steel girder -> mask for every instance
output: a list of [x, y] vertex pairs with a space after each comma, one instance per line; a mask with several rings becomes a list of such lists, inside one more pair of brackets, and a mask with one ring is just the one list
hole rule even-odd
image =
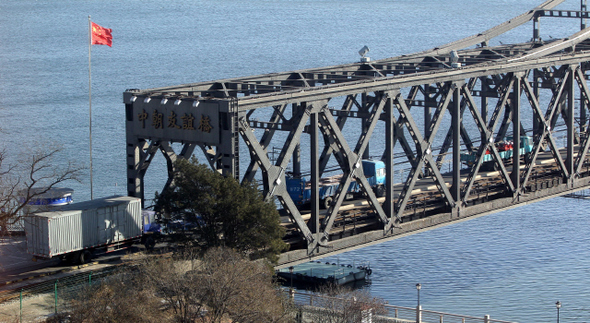
[[177, 154], [171, 146], [171, 142], [167, 141], [161, 141], [140, 139], [134, 138], [130, 141], [128, 137], [127, 153], [128, 173], [128, 194], [131, 196], [141, 197], [143, 203], [145, 199], [144, 192], [144, 178], [149, 167], [158, 150], [161, 151], [166, 161], [168, 178], [162, 190], [167, 189], [173, 182], [174, 163], [178, 157], [187, 159], [191, 157], [197, 145], [190, 143], [183, 144], [181, 152]]
[[366, 120], [364, 128], [354, 150], [350, 149], [338, 125], [330, 113], [322, 113], [321, 117], [322, 132], [328, 140], [329, 145], [335, 147], [336, 158], [343, 171], [343, 176], [339, 186], [335, 195], [335, 202], [328, 209], [322, 225], [324, 240], [327, 240], [338, 211], [343, 202], [350, 184], [354, 179], [358, 182], [371, 208], [375, 210], [378, 218], [383, 224], [387, 225], [389, 220], [376, 197], [371, 187], [363, 173], [363, 169], [361, 166], [361, 160], [377, 122], [390, 95], [389, 93], [378, 93], [378, 97], [375, 102], [369, 116]]
[[[415, 86], [407, 90], [408, 95], [403, 95], [404, 89], [371, 93], [363, 109], [353, 103], [361, 93], [347, 95], [341, 108], [329, 107], [330, 100], [300, 104], [299, 114], [292, 116], [291, 126], [274, 127], [289, 130], [289, 137], [275, 166], [269, 161], [261, 143], [256, 140], [246, 116], [240, 122], [246, 142], [255, 158], [251, 162], [261, 164], [268, 174], [263, 174], [266, 197], [276, 196], [308, 244], [310, 252], [326, 245], [335, 221], [344, 202], [347, 188], [352, 181], [358, 181], [363, 190], [368, 212], [373, 214], [382, 227], [385, 235], [395, 229], [397, 223], [402, 221], [415, 186], [424, 174], [432, 178], [441, 200], [452, 210], [459, 213], [466, 207], [475, 183], [482, 174], [479, 169], [488, 150], [504, 184], [506, 193], [516, 198], [526, 192], [533, 169], [538, 166], [537, 160], [543, 152], [541, 148], [547, 145], [565, 181], [578, 175], [590, 147], [587, 133], [580, 134], [581, 125], [575, 125], [573, 100], [578, 93], [588, 107], [590, 95], [586, 82], [587, 71], [582, 64], [549, 69], [526, 70], [467, 79], [463, 82], [447, 82], [442, 84]], [[322, 219], [319, 230], [312, 231], [308, 221], [295, 206], [284, 186], [286, 163], [295, 146], [304, 141], [303, 136], [313, 131], [307, 121], [314, 112], [318, 117], [318, 129], [324, 139], [324, 153], [319, 163], [325, 163], [325, 156], [333, 155], [343, 173], [334, 201], [322, 216], [312, 205], [311, 219]], [[406, 157], [411, 168], [406, 178], [402, 178], [403, 188], [394, 194], [392, 187], [388, 187], [385, 200], [377, 198], [366, 181], [359, 163], [371, 138], [375, 138], [374, 128], [378, 122], [385, 122], [391, 129], [385, 137], [385, 157], [389, 156], [401, 137], [410, 136], [413, 147], [408, 142], [399, 149], [412, 151]], [[462, 140], [450, 140], [455, 148], [453, 155], [469, 150], [463, 142], [479, 142], [479, 146], [472, 146], [477, 160], [473, 167], [465, 169], [455, 161], [451, 178], [445, 177], [437, 160], [434, 150], [445, 115], [459, 115], [455, 122], [445, 125], [444, 146], [457, 128]], [[534, 136], [532, 152], [522, 160], [518, 149], [510, 161], [504, 160], [495, 144], [510, 131], [514, 139], [526, 134]], [[426, 86], [432, 91], [436, 88], [436, 107], [430, 118], [430, 123], [422, 127], [415, 121], [424, 110], [411, 108], [416, 101], [415, 93], [424, 93]], [[354, 146], [350, 145], [343, 131], [347, 119], [360, 118], [365, 126]], [[555, 132], [551, 130], [558, 120], [563, 120], [569, 136], [567, 148], [560, 148], [555, 139]], [[482, 109], [474, 98], [485, 94], [488, 99], [495, 100], [496, 104], [487, 121], [482, 115]], [[521, 120], [523, 114], [531, 115], [540, 126], [537, 133], [527, 129]], [[466, 128], [464, 111], [468, 111], [477, 130], [461, 131]], [[545, 107], [540, 104], [542, 96], [551, 97]], [[559, 113], [564, 102], [568, 104], [568, 113]], [[572, 144], [576, 135], [582, 139], [579, 145]], [[319, 148], [317, 142], [310, 144], [312, 151]], [[392, 169], [394, 158], [390, 158], [388, 169]], [[544, 75], [543, 79], [535, 79], [531, 75]], [[537, 84], [537, 92], [533, 88], [536, 82], [545, 84]], [[391, 211], [387, 211], [390, 204], [394, 205]], [[570, 164], [563, 160], [572, 160]], [[498, 128], [503, 128], [504, 135]]]

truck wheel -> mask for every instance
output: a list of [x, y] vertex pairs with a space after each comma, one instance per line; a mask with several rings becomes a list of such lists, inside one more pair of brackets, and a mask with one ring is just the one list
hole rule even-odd
[[323, 199], [321, 205], [323, 209], [328, 209], [331, 205], [333, 200], [332, 197], [325, 197], [327, 198]]
[[145, 239], [144, 245], [146, 249], [146, 250], [151, 251], [154, 249], [155, 245], [155, 239], [151, 236], [150, 236]]
[[375, 188], [375, 195], [378, 197], [383, 197], [385, 194], [385, 190], [383, 186], [381, 185], [380, 185]]
[[80, 251], [78, 258], [78, 260], [77, 258], [79, 264], [84, 264], [89, 262], [91, 258], [91, 254], [89, 250], [82, 250], [84, 251]]

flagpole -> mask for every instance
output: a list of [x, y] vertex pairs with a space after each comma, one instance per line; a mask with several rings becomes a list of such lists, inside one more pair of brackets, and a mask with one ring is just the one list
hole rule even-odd
[[92, 154], [92, 111], [91, 88], [91, 59], [92, 37], [91, 17], [89, 14], [88, 19], [89, 32], [88, 45], [89, 43], [88, 52], [88, 64], [89, 86], [89, 144], [90, 166], [90, 199], [93, 200], [93, 174], [92, 159], [93, 161]]

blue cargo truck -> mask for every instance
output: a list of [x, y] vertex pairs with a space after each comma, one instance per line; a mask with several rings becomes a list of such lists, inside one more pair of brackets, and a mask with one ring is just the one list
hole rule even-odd
[[[378, 198], [385, 195], [385, 165], [383, 161], [363, 160], [362, 165], [364, 174]], [[291, 198], [298, 207], [307, 206], [311, 200], [311, 183], [304, 177], [294, 177], [288, 176], [286, 180], [287, 189]], [[319, 189], [320, 207], [327, 209], [332, 204], [334, 196], [338, 189], [343, 175], [340, 174], [329, 177], [320, 178]], [[361, 193], [360, 185], [355, 181], [353, 181], [348, 188], [346, 198], [351, 199]]]

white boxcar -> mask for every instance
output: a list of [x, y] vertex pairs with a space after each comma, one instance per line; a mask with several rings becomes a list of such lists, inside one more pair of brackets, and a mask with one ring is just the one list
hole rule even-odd
[[91, 256], [90, 251], [96, 248], [112, 245], [119, 245], [134, 241], [142, 237], [142, 217], [141, 202], [140, 198], [116, 196], [62, 206], [58, 211], [37, 213], [27, 217], [25, 221], [25, 229], [28, 253], [37, 257], [50, 258], [57, 256], [67, 257], [72, 255], [75, 261], [84, 262]]

